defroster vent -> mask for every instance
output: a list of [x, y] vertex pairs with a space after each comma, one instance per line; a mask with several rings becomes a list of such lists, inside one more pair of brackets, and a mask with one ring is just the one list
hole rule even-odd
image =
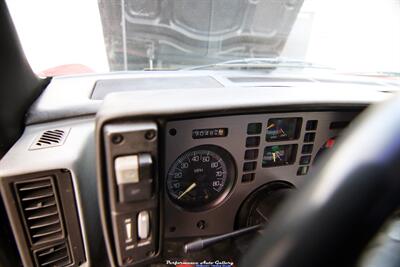
[[63, 239], [64, 234], [57, 194], [55, 188], [53, 178], [50, 176], [22, 182], [15, 183], [17, 196], [19, 203], [21, 212], [28, 236], [32, 245], [34, 245], [56, 240]]
[[38, 136], [30, 147], [29, 150], [33, 150], [63, 145], [70, 130], [69, 128], [59, 128], [61, 129], [57, 129], [47, 130], [43, 132]]

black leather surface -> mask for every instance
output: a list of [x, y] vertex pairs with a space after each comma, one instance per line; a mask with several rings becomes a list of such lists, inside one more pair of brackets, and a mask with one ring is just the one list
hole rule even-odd
[[329, 162], [322, 162], [310, 182], [283, 205], [276, 216], [266, 230], [263, 237], [255, 243], [253, 248], [243, 260], [241, 266], [291, 267], [334, 266], [353, 266], [355, 262], [367, 243], [378, 230], [387, 217], [398, 207], [400, 200], [400, 180], [398, 176], [400, 172], [400, 95], [396, 98], [369, 109], [359, 117], [330, 156]]

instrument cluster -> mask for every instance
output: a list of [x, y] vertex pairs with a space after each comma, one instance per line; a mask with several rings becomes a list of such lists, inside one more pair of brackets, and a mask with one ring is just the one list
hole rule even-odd
[[[298, 187], [310, 177], [314, 162], [333, 147], [342, 130], [359, 113], [355, 111], [342, 111], [268, 113], [260, 114], [231, 115], [186, 119], [164, 119], [135, 122], [118, 120], [106, 123], [101, 130], [104, 143], [104, 178], [100, 184], [105, 191], [108, 201], [108, 222], [112, 233], [117, 263], [122, 266], [139, 263], [143, 259], [147, 260], [159, 258], [162, 250], [169, 257], [177, 257], [175, 247], [185, 248], [186, 253], [196, 251], [205, 245], [196, 238], [203, 237], [223, 238], [228, 233], [234, 236], [241, 233], [257, 231], [271, 219], [277, 207]], [[227, 247], [227, 251], [234, 251]]]
[[[269, 184], [282, 183], [289, 188], [295, 188], [306, 180], [320, 148], [325, 148], [327, 141], [336, 139], [342, 129], [334, 125], [346, 125], [358, 114], [350, 111], [332, 112], [303, 112], [242, 115], [168, 121], [165, 131], [164, 166], [164, 191], [165, 217], [165, 234], [167, 238], [214, 235], [234, 230], [248, 214], [244, 204], [253, 194]], [[225, 223], [217, 223], [223, 219]]]

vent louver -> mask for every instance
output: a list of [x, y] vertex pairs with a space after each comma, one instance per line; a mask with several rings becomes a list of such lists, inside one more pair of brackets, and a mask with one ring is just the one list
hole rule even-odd
[[28, 236], [32, 245], [39, 244], [60, 239], [64, 237], [63, 225], [61, 220], [60, 211], [57, 199], [57, 195], [52, 177], [46, 177], [24, 182], [16, 183], [16, 191], [20, 206], [22, 217], [27, 230]]
[[34, 253], [37, 266], [45, 267], [50, 266], [60, 266], [58, 267], [70, 265], [72, 261], [68, 246], [66, 243], [61, 243], [63, 244], [59, 244], [36, 251]]
[[45, 131], [38, 136], [33, 143], [29, 149], [30, 150], [34, 150], [43, 148], [47, 148], [56, 146], [60, 146], [64, 144], [66, 138], [69, 132], [69, 128], [64, 128], [60, 129], [54, 129]]

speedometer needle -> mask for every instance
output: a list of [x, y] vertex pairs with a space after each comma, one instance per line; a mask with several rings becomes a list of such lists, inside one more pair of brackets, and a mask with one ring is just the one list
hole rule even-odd
[[178, 196], [178, 199], [180, 199], [186, 194], [192, 190], [192, 189], [196, 187], [196, 183], [192, 183], [185, 191]]

